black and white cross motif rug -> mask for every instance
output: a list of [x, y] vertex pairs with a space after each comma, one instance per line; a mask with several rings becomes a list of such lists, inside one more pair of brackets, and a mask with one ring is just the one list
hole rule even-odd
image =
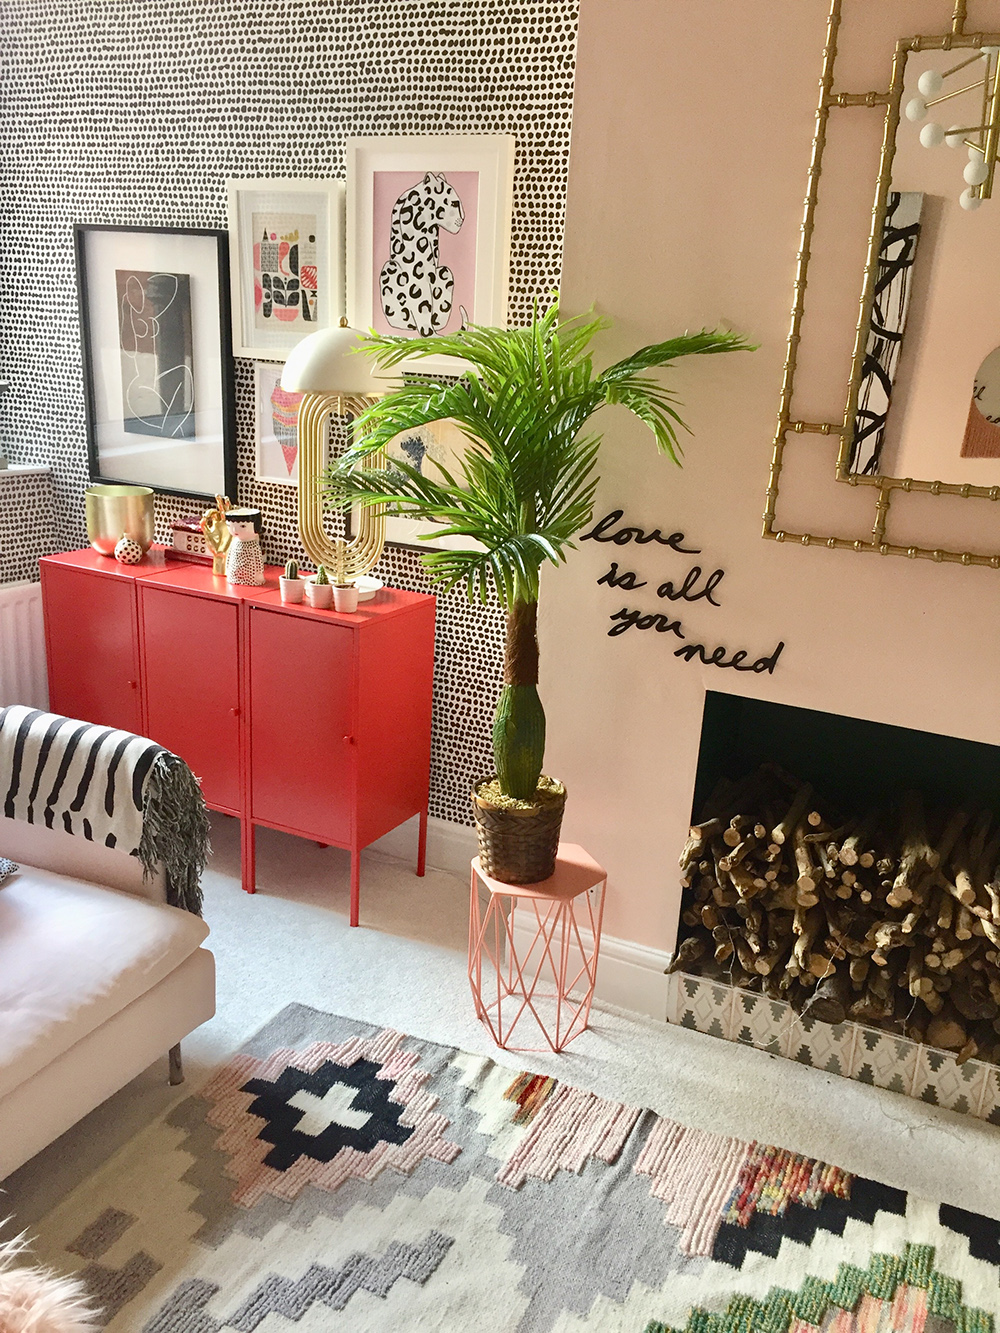
[[115, 1333], [260, 1333], [418, 1329], [492, 1333], [664, 1333], [992, 1333], [1000, 1302], [1000, 1223], [929, 1201], [784, 1150], [684, 1127], [643, 1109], [602, 1099], [548, 1077], [500, 1067], [492, 1060], [295, 1005], [284, 1010], [202, 1088], [124, 1147], [41, 1223], [36, 1254], [59, 1271], [80, 1273]]

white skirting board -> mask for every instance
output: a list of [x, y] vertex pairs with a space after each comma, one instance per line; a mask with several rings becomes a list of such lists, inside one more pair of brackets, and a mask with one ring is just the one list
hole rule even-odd
[[[669, 978], [664, 971], [670, 960], [670, 953], [602, 933], [595, 996], [599, 1000], [665, 1021], [668, 1015]], [[428, 827], [427, 860], [429, 866], [468, 878], [471, 860], [479, 852], [474, 828], [431, 817]], [[416, 859], [417, 819], [412, 819], [374, 843], [373, 849], [405, 861]], [[526, 948], [530, 943], [533, 929], [518, 927], [515, 932], [515, 947]], [[586, 948], [590, 939], [582, 932]]]

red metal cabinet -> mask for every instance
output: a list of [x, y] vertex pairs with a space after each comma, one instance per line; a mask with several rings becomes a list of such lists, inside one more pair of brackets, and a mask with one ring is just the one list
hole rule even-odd
[[236, 815], [242, 810], [240, 775], [239, 603], [192, 595], [148, 580], [138, 585], [143, 675], [144, 733], [181, 756], [200, 780], [208, 805]]
[[430, 607], [420, 608], [405, 619], [377, 621], [356, 635], [356, 711], [355, 720], [357, 789], [356, 812], [358, 845], [364, 847], [416, 813], [427, 809], [429, 797], [429, 768], [434, 649], [434, 617], [432, 600]]
[[302, 831], [318, 841], [350, 846], [353, 832], [356, 739], [352, 733], [354, 636], [349, 629], [287, 615], [276, 609], [254, 606], [250, 610], [250, 657], [251, 758], [250, 781], [252, 816], [275, 826]]
[[145, 733], [182, 756], [201, 780], [208, 805], [240, 817], [243, 888], [255, 892], [255, 826], [264, 825], [351, 851], [351, 925], [358, 925], [360, 850], [411, 817], [419, 816], [417, 874], [424, 873], [429, 778], [435, 604], [433, 597], [386, 588], [352, 615], [281, 604], [278, 587], [279, 568], [268, 568], [264, 588], [231, 587], [204, 566], [168, 561], [154, 550], [139, 567], [124, 567], [89, 550], [42, 558], [41, 564], [52, 708], [67, 715]]
[[46, 561], [41, 568], [50, 704], [51, 710], [75, 718], [128, 731], [141, 732], [138, 659], [136, 635], [134, 580], [95, 573], [83, 575], [76, 569]]

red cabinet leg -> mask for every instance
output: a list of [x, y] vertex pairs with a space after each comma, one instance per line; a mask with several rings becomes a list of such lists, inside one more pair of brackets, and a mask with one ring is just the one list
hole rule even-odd
[[241, 822], [241, 851], [242, 885], [243, 890], [248, 893], [256, 893], [255, 842], [255, 826], [250, 818], [243, 818]]
[[350, 926], [355, 927], [359, 926], [360, 881], [360, 850], [354, 847], [351, 852], [350, 909]]
[[419, 818], [418, 851], [416, 873], [418, 877], [424, 876], [426, 865], [426, 851], [428, 820], [428, 812], [426, 806], [421, 812]]

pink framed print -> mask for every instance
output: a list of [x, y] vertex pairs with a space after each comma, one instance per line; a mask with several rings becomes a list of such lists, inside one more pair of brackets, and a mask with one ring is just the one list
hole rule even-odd
[[228, 188], [234, 355], [282, 362], [293, 347], [311, 333], [337, 324], [344, 313], [344, 183], [336, 180], [277, 179], [273, 180], [229, 180]]
[[254, 365], [255, 408], [256, 480], [298, 485], [298, 410], [302, 394], [284, 390], [281, 385], [282, 364], [258, 362]]
[[[512, 136], [496, 135], [348, 138], [347, 286], [348, 318], [352, 327], [419, 339], [455, 332], [465, 323], [501, 325], [506, 322], [515, 141]], [[426, 370], [461, 370], [461, 362], [421, 358], [418, 364]]]

